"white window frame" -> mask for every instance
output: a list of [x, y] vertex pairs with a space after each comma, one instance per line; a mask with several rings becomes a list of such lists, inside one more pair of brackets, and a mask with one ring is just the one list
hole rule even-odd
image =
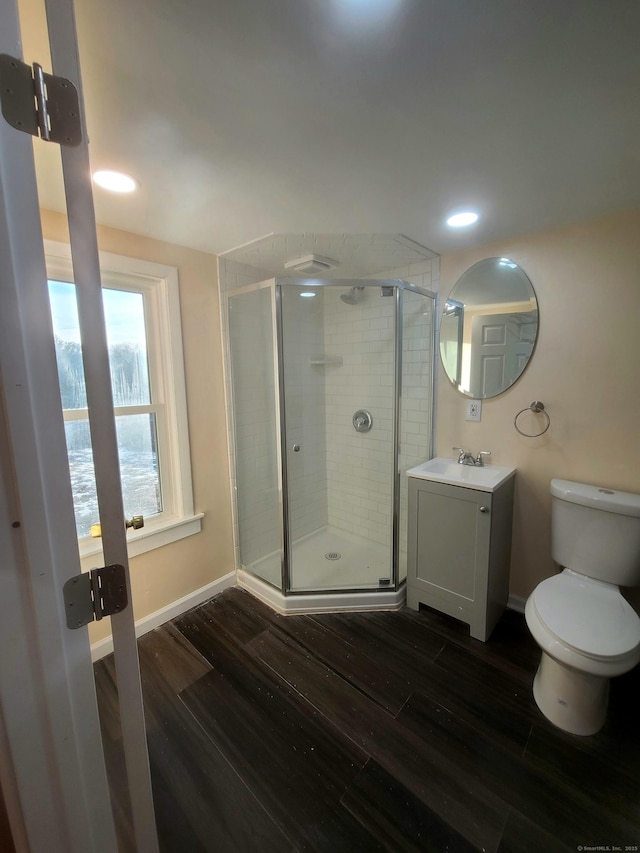
[[[156, 414], [158, 457], [164, 510], [157, 515], [145, 519], [145, 527], [127, 534], [129, 557], [133, 557], [200, 532], [203, 514], [194, 512], [180, 309], [178, 270], [170, 266], [100, 251], [101, 276], [103, 287], [134, 291], [143, 293], [152, 405], [142, 407], [115, 407], [115, 416], [149, 411]], [[48, 279], [74, 283], [70, 249], [67, 244], [44, 240]], [[94, 565], [96, 556], [102, 553], [101, 540], [82, 536], [78, 541], [82, 565], [85, 570]], [[86, 417], [86, 410], [79, 410], [70, 417]]]

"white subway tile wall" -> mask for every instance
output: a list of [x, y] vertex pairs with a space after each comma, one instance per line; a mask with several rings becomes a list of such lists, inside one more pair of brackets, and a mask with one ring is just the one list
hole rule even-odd
[[403, 294], [402, 386], [400, 405], [399, 468], [400, 474], [399, 521], [399, 579], [406, 578], [407, 562], [408, 479], [405, 471], [430, 457], [432, 446], [432, 391], [434, 308], [433, 300], [405, 290]]
[[293, 286], [282, 290], [283, 350], [284, 382], [287, 476], [290, 533], [292, 542], [328, 524], [327, 503], [327, 488], [325, 408], [325, 366], [311, 363], [313, 358], [324, 351], [323, 336], [324, 321], [323, 296], [326, 288], [306, 289], [317, 294], [309, 298], [300, 296], [301, 288]]
[[[436, 393], [431, 381], [436, 374], [433, 312], [436, 308], [432, 301], [406, 291], [404, 295], [403, 340], [403, 371], [400, 404], [400, 427], [398, 468], [400, 473], [399, 519], [399, 580], [406, 578], [407, 556], [408, 480], [405, 471], [430, 457], [433, 446], [433, 402]], [[435, 294], [439, 293], [439, 257], [390, 270], [377, 277], [387, 279], [400, 279]]]
[[[328, 477], [327, 495], [329, 525], [391, 547], [393, 509], [392, 496], [394, 467], [393, 450], [394, 373], [394, 324], [395, 302], [393, 296], [382, 297], [380, 288], [365, 287], [359, 294], [359, 302], [353, 306], [339, 299], [345, 288], [326, 288], [324, 345], [326, 354], [343, 357], [343, 366], [326, 370], [325, 398], [327, 442], [326, 465]], [[352, 422], [354, 413], [361, 409], [370, 411], [374, 424], [369, 432], [356, 432]]]

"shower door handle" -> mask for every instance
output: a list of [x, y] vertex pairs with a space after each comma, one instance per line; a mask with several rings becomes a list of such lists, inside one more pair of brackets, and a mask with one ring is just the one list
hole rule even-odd
[[294, 444], [292, 448], [293, 450], [293, 452], [299, 452], [300, 450], [301, 449], [299, 444]]

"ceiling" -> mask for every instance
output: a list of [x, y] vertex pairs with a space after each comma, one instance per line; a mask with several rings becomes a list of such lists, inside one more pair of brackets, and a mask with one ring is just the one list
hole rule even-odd
[[[375, 277], [382, 273], [402, 270], [398, 275], [408, 275], [408, 267], [437, 257], [432, 251], [400, 234], [320, 234], [307, 232], [303, 234], [274, 234], [263, 237], [225, 253], [221, 253], [221, 257], [251, 267], [260, 272], [281, 277], [305, 278], [340, 279]], [[306, 265], [317, 260], [329, 267], [319, 270], [309, 270]]]
[[[118, 168], [135, 176], [141, 185], [136, 195], [116, 196], [94, 189], [98, 222], [213, 253], [225, 252], [268, 234], [401, 234], [439, 253], [640, 206], [640, 2], [634, 0], [191, 0], [75, 0], [92, 167]], [[63, 210], [57, 151], [35, 142], [42, 206]], [[38, 0], [24, 0], [25, 59], [42, 61]], [[482, 217], [474, 227], [454, 233], [442, 223], [449, 211], [471, 207]]]

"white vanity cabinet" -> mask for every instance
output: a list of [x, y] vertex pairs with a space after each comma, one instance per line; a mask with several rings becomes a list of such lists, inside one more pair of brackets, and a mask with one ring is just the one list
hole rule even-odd
[[471, 637], [486, 641], [506, 606], [508, 597], [512, 521], [515, 469], [498, 466], [484, 466], [475, 471], [469, 466], [458, 466], [449, 460], [433, 460], [409, 471], [409, 491], [407, 605], [417, 610], [422, 603], [461, 620], [469, 625]]

